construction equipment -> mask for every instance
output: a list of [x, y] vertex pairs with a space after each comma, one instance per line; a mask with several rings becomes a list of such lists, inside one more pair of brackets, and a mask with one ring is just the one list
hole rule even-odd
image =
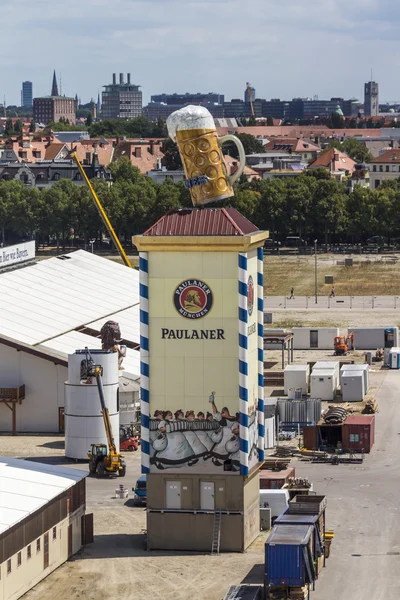
[[347, 355], [349, 351], [353, 351], [355, 349], [354, 344], [354, 333], [349, 333], [345, 336], [336, 336], [334, 339], [334, 343], [335, 355]]
[[132, 265], [129, 260], [108, 218], [97, 195], [84, 170], [75, 151], [70, 155], [75, 161], [85, 182], [87, 185], [101, 217], [106, 228], [109, 233], [111, 238], [113, 241], [116, 248], [119, 253], [124, 264], [132, 269]]
[[115, 443], [108, 409], [105, 403], [104, 391], [102, 379], [103, 370], [100, 365], [96, 365], [87, 347], [86, 350], [86, 356], [85, 367], [86, 371], [85, 376], [88, 382], [94, 377], [96, 380], [101, 405], [101, 409], [107, 438], [107, 444], [92, 444], [88, 453], [89, 463], [89, 470], [91, 474], [96, 474], [101, 477], [107, 475], [117, 475], [124, 478], [126, 472], [126, 464], [122, 456], [117, 449]]
[[246, 88], [248, 96], [252, 114], [252, 116], [255, 120], [255, 113], [252, 98], [252, 91], [251, 84], [248, 82], [246, 82]]

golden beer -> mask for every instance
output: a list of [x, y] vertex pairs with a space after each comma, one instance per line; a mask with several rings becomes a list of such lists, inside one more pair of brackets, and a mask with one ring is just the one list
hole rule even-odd
[[[242, 174], [245, 164], [245, 157], [243, 147], [240, 141], [234, 135], [227, 135], [219, 138], [216, 131], [211, 114], [203, 107], [186, 107], [171, 115], [179, 125], [174, 128], [171, 138], [175, 138], [182, 161], [186, 177], [185, 185], [190, 189], [192, 201], [195, 206], [200, 206], [212, 202], [228, 198], [234, 195], [232, 185]], [[238, 147], [240, 159], [240, 165], [237, 170], [232, 176], [228, 175], [221, 148], [222, 143], [231, 139]], [[196, 127], [197, 122], [200, 126], [203, 122], [209, 127]]]

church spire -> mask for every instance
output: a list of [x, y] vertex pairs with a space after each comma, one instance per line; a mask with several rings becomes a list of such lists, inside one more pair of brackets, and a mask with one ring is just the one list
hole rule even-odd
[[52, 88], [51, 92], [51, 96], [59, 96], [56, 74], [56, 73], [54, 69], [53, 77]]

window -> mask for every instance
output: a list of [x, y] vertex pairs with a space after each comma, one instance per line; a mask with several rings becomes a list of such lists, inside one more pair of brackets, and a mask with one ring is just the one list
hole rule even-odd
[[386, 172], [389, 172], [389, 167], [390, 169], [389, 165], [386, 165]]
[[378, 179], [376, 180], [375, 181], [375, 190], [380, 184], [380, 180]]
[[396, 165], [392, 165], [392, 172], [396, 172]]
[[7, 574], [9, 575], [11, 572], [11, 560], [10, 558], [7, 562]]
[[75, 177], [73, 178], [77, 181], [81, 181], [82, 179], [82, 177], [80, 173], [76, 173]]
[[36, 541], [36, 551], [37, 553], [40, 552], [41, 548], [41, 541], [39, 537]]
[[60, 180], [60, 173], [56, 172], [57, 173], [54, 173], [53, 179], [56, 180]]
[[28, 561], [31, 557], [31, 545], [28, 545], [27, 548], [27, 559]]
[[382, 172], [383, 172], [383, 165], [380, 165], [379, 167], [379, 171]]
[[53, 527], [52, 533], [53, 539], [53, 541], [57, 539], [57, 531], [56, 527]]
[[373, 172], [376, 172], [377, 168], [376, 170], [376, 165], [373, 165]]
[[18, 552], [17, 557], [17, 567], [19, 568], [21, 566], [22, 562], [22, 553], [20, 552]]

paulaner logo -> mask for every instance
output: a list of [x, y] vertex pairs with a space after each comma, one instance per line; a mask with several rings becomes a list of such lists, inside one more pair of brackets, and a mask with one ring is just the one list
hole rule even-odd
[[178, 285], [174, 293], [174, 305], [179, 314], [188, 319], [198, 319], [207, 315], [212, 308], [213, 300], [213, 295], [211, 290], [207, 284], [200, 280], [185, 280]]

